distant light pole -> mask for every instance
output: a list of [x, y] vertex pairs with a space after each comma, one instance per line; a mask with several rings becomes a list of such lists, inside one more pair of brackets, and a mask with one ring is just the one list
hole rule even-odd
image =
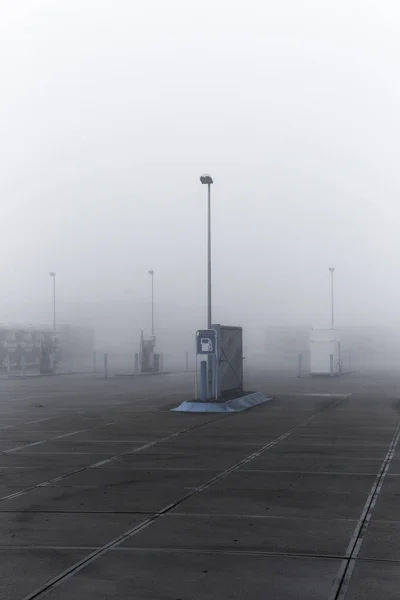
[[207, 295], [207, 323], [208, 329], [211, 329], [212, 319], [212, 312], [211, 279], [211, 184], [213, 184], [213, 178], [209, 175], [202, 175], [200, 178], [201, 183], [207, 185], [208, 189], [208, 244], [207, 263], [208, 267], [207, 272], [208, 276]]
[[151, 301], [152, 307], [151, 311], [152, 315], [152, 337], [154, 338], [155, 331], [154, 326], [154, 270], [149, 270], [148, 272], [152, 279]]
[[330, 266], [329, 270], [331, 274], [331, 329], [334, 329], [334, 274], [335, 268], [331, 267]]
[[54, 272], [50, 272], [49, 274], [53, 279], [53, 328], [54, 334], [56, 331], [56, 273]]

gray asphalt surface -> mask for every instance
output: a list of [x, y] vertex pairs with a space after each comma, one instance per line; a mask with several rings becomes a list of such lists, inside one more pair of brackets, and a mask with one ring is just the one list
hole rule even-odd
[[193, 376], [184, 373], [150, 377], [108, 379], [87, 375], [0, 381], [0, 596], [1, 600], [66, 599], [211, 600], [249, 598], [256, 600], [391, 600], [400, 597], [400, 454], [398, 442], [400, 417], [400, 375], [355, 375], [334, 379], [295, 378], [252, 373], [246, 386], [275, 396], [270, 403], [236, 415], [170, 413], [169, 408], [192, 397]]

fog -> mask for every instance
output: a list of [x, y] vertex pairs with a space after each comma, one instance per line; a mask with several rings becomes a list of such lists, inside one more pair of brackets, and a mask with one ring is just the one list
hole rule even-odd
[[272, 325], [328, 326], [330, 315], [329, 265], [335, 267], [337, 326], [382, 325], [399, 328], [400, 176], [399, 4], [394, 1], [318, 0], [244, 1], [132, 0], [2, 0], [0, 7], [0, 159], [2, 293], [0, 297], [1, 321], [48, 322], [52, 321], [52, 284], [48, 271], [57, 272], [57, 321], [93, 325], [101, 340], [126, 332], [136, 341], [141, 328], [150, 333], [150, 268], [155, 270], [156, 332], [162, 344], [190, 345], [195, 329], [206, 326], [206, 188], [199, 183], [200, 173], [211, 173], [215, 182], [212, 188], [213, 272], [213, 321], [244, 326], [247, 343], [262, 348], [265, 328]]

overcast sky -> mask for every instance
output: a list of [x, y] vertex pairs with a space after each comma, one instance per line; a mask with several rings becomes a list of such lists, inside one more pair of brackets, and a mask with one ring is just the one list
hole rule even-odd
[[319, 326], [329, 324], [329, 266], [336, 267], [337, 325], [390, 323], [400, 322], [400, 4], [395, 0], [213, 0], [2, 0], [0, 4], [0, 75], [1, 321], [51, 321], [51, 282], [48, 271], [56, 271], [60, 320], [118, 317], [137, 329], [149, 327], [150, 268], [155, 270], [158, 327], [166, 334], [178, 327], [181, 318], [188, 327], [206, 325], [206, 190], [199, 182], [200, 173], [213, 174], [213, 294], [215, 322], [248, 326], [250, 331], [270, 325], [298, 323]]

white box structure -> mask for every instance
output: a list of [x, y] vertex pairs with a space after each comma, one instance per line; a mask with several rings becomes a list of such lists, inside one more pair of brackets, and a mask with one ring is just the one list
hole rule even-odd
[[[334, 329], [313, 329], [310, 334], [310, 375], [339, 375], [341, 372], [340, 345], [340, 332]], [[331, 355], [334, 359], [331, 365]]]

